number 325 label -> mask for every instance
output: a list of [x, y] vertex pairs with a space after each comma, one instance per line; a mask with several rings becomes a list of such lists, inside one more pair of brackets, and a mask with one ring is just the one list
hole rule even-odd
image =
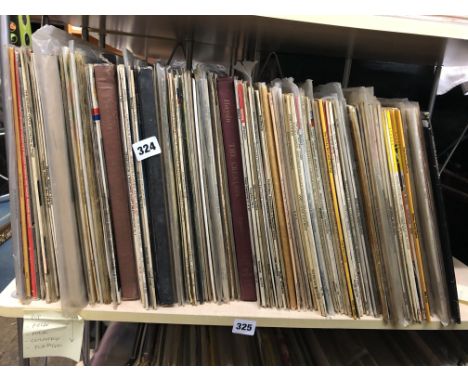
[[161, 153], [161, 149], [158, 142], [156, 137], [153, 136], [148, 138], [141, 140], [133, 144], [132, 146], [137, 160], [140, 161], [150, 157]]
[[232, 333], [246, 335], [253, 336], [255, 333], [256, 325], [256, 321], [247, 320], [241, 319], [235, 319], [234, 322], [232, 329]]

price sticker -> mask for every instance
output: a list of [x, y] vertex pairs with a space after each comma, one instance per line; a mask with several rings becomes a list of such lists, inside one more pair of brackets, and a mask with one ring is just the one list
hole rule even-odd
[[232, 329], [232, 333], [237, 334], [253, 336], [255, 333], [256, 325], [256, 321], [240, 319], [236, 319], [234, 322]]
[[158, 142], [156, 137], [154, 136], [141, 140], [132, 145], [137, 161], [141, 161], [150, 157], [157, 155], [161, 153], [161, 149]]

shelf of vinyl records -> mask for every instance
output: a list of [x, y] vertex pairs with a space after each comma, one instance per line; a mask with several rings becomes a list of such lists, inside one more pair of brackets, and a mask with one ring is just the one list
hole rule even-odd
[[[431, 125], [415, 101], [379, 99], [372, 88], [342, 89], [338, 82], [312, 86], [311, 79], [297, 85], [291, 77], [268, 83], [230, 77], [222, 69], [200, 64], [192, 71], [181, 66], [143, 63], [126, 54], [125, 64], [112, 65], [95, 48], [47, 25], [33, 34], [33, 51], [11, 47], [3, 51], [4, 83], [11, 82], [11, 104], [5, 103], [9, 150], [8, 154], [16, 280], [1, 294], [0, 315], [19, 316], [34, 310], [50, 309], [81, 312], [83, 319], [195, 324], [231, 325], [235, 318], [251, 318], [260, 326], [362, 328], [395, 328], [434, 329], [451, 322], [463, 322], [454, 329], [467, 328], [468, 307], [458, 305], [454, 271], [437, 185], [435, 148], [424, 143], [432, 139]], [[460, 279], [466, 278], [467, 267], [459, 267]], [[15, 288], [18, 300], [11, 298]]]
[[[433, 318], [431, 322], [413, 324], [406, 326], [397, 326], [384, 323], [382, 319], [366, 316], [356, 320], [344, 315], [338, 315], [323, 317], [316, 311], [296, 311], [280, 309], [262, 308], [255, 302], [246, 302], [236, 301], [225, 304], [207, 303], [196, 305], [191, 305], [167, 307], [159, 307], [155, 310], [144, 309], [139, 301], [125, 301], [117, 306], [98, 304], [86, 307], [78, 313], [84, 320], [97, 321], [139, 322], [151, 323], [232, 326], [235, 319], [242, 319], [255, 320], [258, 327], [322, 328], [327, 329], [393, 329], [426, 330], [444, 329], [457, 330], [468, 330], [468, 297], [460, 291], [468, 289], [468, 267], [455, 259], [455, 271], [460, 295], [460, 309], [461, 323], [442, 326], [438, 318]], [[26, 314], [42, 311], [61, 311], [61, 303], [47, 303], [43, 301], [32, 301], [28, 304], [22, 304], [15, 296], [15, 279], [0, 293], [0, 316], [21, 318]]]

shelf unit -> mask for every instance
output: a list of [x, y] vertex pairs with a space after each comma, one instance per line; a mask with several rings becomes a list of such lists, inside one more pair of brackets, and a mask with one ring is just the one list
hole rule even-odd
[[[372, 58], [378, 60], [438, 66], [468, 64], [468, 24], [460, 23], [448, 26], [443, 21], [375, 16], [369, 16], [356, 18], [307, 16], [276, 18], [265, 16], [224, 16], [220, 17], [192, 16], [50, 16], [50, 22], [61, 22], [83, 27], [85, 32], [99, 37], [101, 47], [106, 43], [118, 49], [131, 48], [135, 54], [145, 57], [167, 58], [175, 48], [175, 44], [181, 43], [189, 45], [187, 60], [213, 61], [228, 65], [249, 55], [254, 58], [261, 52], [279, 51], [288, 53], [309, 52], [319, 55], [329, 55], [347, 60]], [[86, 307], [78, 313], [84, 320], [91, 320], [231, 326], [236, 318], [253, 319], [261, 327], [329, 328], [352, 329], [441, 329], [468, 330], [468, 304], [460, 303], [461, 324], [444, 327], [435, 319], [429, 323], [400, 327], [384, 324], [381, 319], [370, 317], [355, 320], [346, 316], [322, 317], [316, 312], [293, 311], [259, 308], [255, 302], [233, 302], [221, 305], [210, 303], [193, 306], [160, 307], [155, 310], [144, 310], [139, 301], [126, 301], [117, 307], [110, 305], [95, 305]], [[22, 318], [25, 314], [40, 311], [60, 311], [60, 303], [47, 304], [43, 301], [34, 301], [24, 305], [14, 298], [15, 284], [14, 279], [0, 295], [0, 316]], [[468, 286], [468, 267], [456, 261], [456, 276], [459, 283]], [[431, 97], [435, 98], [436, 82]], [[345, 60], [344, 73], [347, 65]]]

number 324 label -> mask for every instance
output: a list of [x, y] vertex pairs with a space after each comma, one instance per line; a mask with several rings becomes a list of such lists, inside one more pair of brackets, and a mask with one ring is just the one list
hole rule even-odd
[[133, 144], [132, 146], [137, 160], [140, 161], [150, 157], [161, 153], [161, 149], [158, 142], [156, 137], [153, 136], [148, 138], [141, 140]]
[[255, 333], [256, 325], [256, 321], [240, 319], [235, 319], [234, 322], [232, 329], [232, 333], [246, 335], [253, 336]]

